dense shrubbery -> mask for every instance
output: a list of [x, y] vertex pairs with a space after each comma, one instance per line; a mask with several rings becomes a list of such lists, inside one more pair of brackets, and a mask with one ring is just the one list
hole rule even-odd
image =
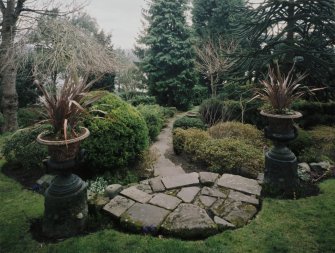
[[38, 125], [40, 126], [36, 126], [16, 131], [15, 133], [6, 140], [2, 151], [8, 162], [16, 163], [20, 165], [26, 169], [42, 169], [42, 160], [47, 157], [47, 148], [36, 141], [37, 135], [44, 131], [52, 129], [48, 126], [42, 126]]
[[325, 103], [308, 101], [304, 100], [300, 100], [292, 104], [292, 109], [300, 112], [304, 115], [303, 116], [299, 121], [299, 125], [304, 128], [311, 128], [317, 125], [329, 125], [327, 126], [335, 125], [335, 102], [331, 102]]
[[132, 164], [148, 146], [148, 130], [145, 121], [139, 112], [133, 107], [115, 95], [110, 93], [105, 96], [93, 105], [94, 110], [106, 112], [104, 113], [99, 113], [98, 117], [87, 116], [85, 123], [86, 127], [88, 127], [91, 133], [90, 137], [86, 140], [84, 142], [82, 146], [87, 150], [88, 150], [87, 161], [91, 167], [101, 171], [116, 169], [122, 168]]
[[192, 102], [195, 106], [199, 105], [206, 99], [208, 99], [208, 88], [200, 85], [195, 85], [192, 90], [193, 90]]
[[42, 120], [43, 119], [41, 107], [29, 107], [19, 108], [18, 113], [18, 124], [20, 128], [22, 128], [30, 126]]
[[156, 104], [156, 98], [154, 96], [144, 95], [137, 95], [128, 100], [128, 102], [132, 104], [133, 106], [137, 106], [141, 104], [146, 105], [152, 105]]
[[246, 143], [242, 138], [229, 138], [215, 139], [210, 136], [208, 132], [197, 129], [191, 129], [185, 130], [178, 128], [174, 130], [173, 143], [176, 154], [184, 153], [188, 157], [194, 161], [207, 166], [210, 171], [221, 173], [227, 172], [239, 174], [250, 177], [255, 178], [264, 166], [262, 149]]
[[226, 109], [223, 101], [220, 100], [215, 98], [211, 98], [203, 101], [199, 108], [199, 112], [203, 121], [208, 125], [211, 126], [221, 121], [225, 121], [226, 119]]
[[184, 116], [178, 119], [174, 122], [173, 128], [179, 128], [186, 129], [191, 128], [206, 129], [206, 127], [204, 123], [203, 123], [201, 119], [197, 118], [190, 117], [186, 116]]
[[248, 124], [244, 124], [239, 122], [225, 122], [223, 123], [219, 123], [213, 126], [209, 129], [209, 133], [212, 137], [216, 139], [229, 138], [234, 138], [243, 140], [247, 143], [258, 147], [262, 147], [265, 143], [262, 132], [252, 125]]
[[156, 139], [162, 128], [164, 123], [164, 113], [162, 107], [161, 107], [157, 105], [141, 105], [137, 107], [137, 108], [143, 117], [147, 125], [148, 130], [149, 132], [149, 136], [152, 141]]

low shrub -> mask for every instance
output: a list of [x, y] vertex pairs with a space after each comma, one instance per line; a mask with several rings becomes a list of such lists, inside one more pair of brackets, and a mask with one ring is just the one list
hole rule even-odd
[[253, 178], [256, 178], [264, 166], [264, 158], [261, 147], [259, 148], [247, 143], [242, 139], [225, 138], [219, 139], [215, 139], [210, 136], [208, 132], [197, 129], [188, 129], [186, 130], [178, 128], [174, 130], [173, 137], [173, 143], [175, 154], [184, 154], [193, 161], [203, 165], [208, 168], [208, 170], [219, 173], [232, 173], [239, 174]]
[[244, 124], [239, 122], [230, 121], [232, 122], [229, 122], [219, 123], [213, 126], [208, 130], [210, 135], [214, 138], [217, 139], [228, 138], [232, 138], [244, 140], [245, 142], [258, 147], [263, 147], [265, 143], [264, 136], [262, 132], [252, 125], [248, 124]]
[[158, 105], [139, 105], [136, 109], [140, 112], [146, 123], [149, 133], [150, 140], [154, 141], [160, 132], [163, 126], [164, 122], [164, 116], [162, 108]]
[[333, 161], [335, 161], [335, 129], [334, 127], [326, 126], [318, 126], [309, 131], [308, 131], [311, 137], [313, 145], [311, 146], [318, 150], [319, 155], [323, 155], [328, 157]]
[[2, 151], [7, 161], [11, 163], [15, 163], [26, 169], [42, 169], [43, 167], [42, 161], [47, 157], [47, 148], [43, 145], [37, 143], [36, 139], [39, 134], [44, 131], [52, 129], [50, 126], [43, 126], [39, 125], [32, 127], [18, 130], [5, 141]]
[[124, 101], [114, 94], [108, 93], [93, 105], [92, 109], [96, 112], [97, 116], [88, 115], [84, 122], [86, 127], [90, 130], [91, 134], [83, 143], [82, 147], [88, 151], [87, 158], [87, 162], [90, 167], [100, 172], [108, 170], [121, 169], [129, 166], [137, 160], [140, 155], [148, 146], [148, 130], [145, 121], [139, 112], [132, 106]]
[[39, 107], [34, 106], [36, 107], [31, 107], [19, 108], [18, 113], [18, 124], [20, 128], [23, 128], [28, 127], [42, 120], [43, 118], [42, 111], [43, 110]]
[[166, 118], [170, 118], [174, 116], [177, 112], [177, 111], [176, 107], [161, 107], [163, 112], [164, 117]]
[[200, 105], [204, 100], [208, 99], [209, 95], [208, 92], [208, 88], [204, 86], [199, 85], [195, 85], [192, 90], [193, 90], [192, 103], [195, 106]]
[[137, 95], [128, 100], [128, 102], [132, 104], [133, 106], [137, 106], [141, 104], [144, 105], [152, 105], [156, 104], [156, 98], [154, 96], [144, 95]]
[[201, 119], [197, 118], [190, 117], [186, 116], [183, 116], [175, 121], [173, 125], [173, 128], [180, 128], [184, 129], [193, 128], [201, 129], [205, 130], [206, 128], [205, 124], [203, 123]]
[[203, 101], [199, 108], [199, 112], [204, 123], [205, 123], [210, 126], [211, 126], [221, 121], [225, 121], [226, 119], [226, 110], [224, 102], [215, 98], [211, 98]]
[[294, 153], [297, 156], [299, 156], [303, 154], [304, 150], [308, 149], [309, 148], [313, 145], [311, 136], [310, 136], [309, 132], [300, 128], [298, 130], [298, 134], [297, 138], [289, 143], [288, 146]]

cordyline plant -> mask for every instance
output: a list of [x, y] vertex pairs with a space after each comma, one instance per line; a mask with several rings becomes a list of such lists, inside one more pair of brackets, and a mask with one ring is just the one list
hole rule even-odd
[[260, 99], [266, 102], [270, 107], [269, 112], [273, 113], [282, 114], [286, 114], [290, 112], [291, 105], [294, 101], [302, 96], [308, 91], [310, 92], [318, 89], [309, 90], [307, 87], [302, 87], [300, 82], [308, 75], [305, 73], [295, 78], [294, 79], [293, 73], [294, 65], [288, 73], [287, 75], [281, 73], [278, 63], [275, 68], [269, 67], [268, 74], [268, 80], [262, 80], [261, 83], [264, 87], [257, 90], [255, 95], [252, 100], [256, 98]]

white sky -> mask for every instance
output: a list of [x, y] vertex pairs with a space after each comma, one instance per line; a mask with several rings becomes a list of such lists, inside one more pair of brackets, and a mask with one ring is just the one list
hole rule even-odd
[[134, 46], [136, 38], [137, 38], [141, 28], [141, 11], [144, 6], [145, 8], [145, 0], [91, 0], [85, 10], [89, 14], [96, 19], [100, 27], [106, 32], [112, 33], [112, 42], [115, 46], [115, 48], [120, 47], [124, 49], [130, 49]]

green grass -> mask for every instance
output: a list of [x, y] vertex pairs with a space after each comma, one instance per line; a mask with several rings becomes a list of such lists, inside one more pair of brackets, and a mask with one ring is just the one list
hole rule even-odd
[[7, 253], [13, 252], [22, 253], [37, 252], [85, 253], [108, 252], [137, 253], [141, 252], [146, 253], [176, 253], [181, 252], [185, 253], [238, 252], [318, 252], [335, 252], [335, 179], [327, 180], [320, 185], [322, 192], [319, 196], [296, 200], [283, 200], [265, 199], [261, 211], [251, 223], [243, 228], [222, 233], [202, 241], [184, 241], [173, 239], [161, 239], [156, 237], [128, 234], [112, 229], [106, 229], [86, 236], [71, 238], [56, 244], [42, 244], [33, 240], [29, 231], [30, 221], [36, 218], [41, 218], [43, 214], [43, 197], [30, 191], [24, 190], [19, 184], [0, 173], [0, 253]]

